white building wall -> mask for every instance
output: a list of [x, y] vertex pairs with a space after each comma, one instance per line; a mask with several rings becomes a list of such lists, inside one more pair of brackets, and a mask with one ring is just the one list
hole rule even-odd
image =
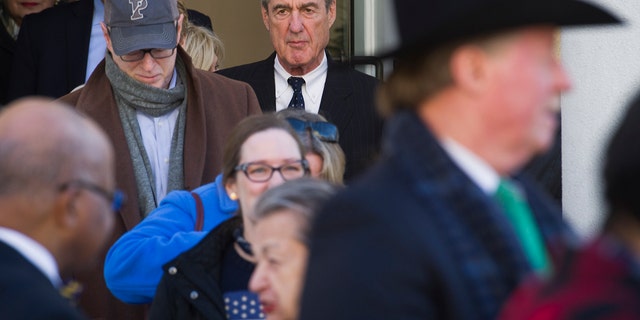
[[602, 196], [603, 192], [601, 174], [603, 155], [611, 133], [627, 104], [640, 87], [640, 0], [596, 0], [592, 1], [608, 8], [627, 21], [624, 26], [563, 29], [560, 40], [562, 60], [573, 82], [573, 89], [561, 97], [562, 110], [563, 206], [565, 216], [580, 234], [589, 237], [599, 230], [606, 210]]

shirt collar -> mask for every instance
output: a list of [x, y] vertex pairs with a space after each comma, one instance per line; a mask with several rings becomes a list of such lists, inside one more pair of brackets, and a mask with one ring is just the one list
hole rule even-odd
[[444, 138], [441, 143], [446, 152], [451, 158], [473, 182], [481, 188], [486, 194], [491, 195], [495, 193], [500, 182], [500, 176], [482, 159], [473, 153], [468, 149], [456, 141], [450, 138]]
[[0, 227], [0, 241], [2, 241], [16, 250], [42, 272], [46, 275], [54, 286], [59, 287], [62, 283], [59, 273], [58, 266], [52, 254], [43, 246], [39, 243], [25, 235], [17, 231], [8, 228]]
[[[305, 84], [302, 89], [311, 99], [313, 103], [319, 104], [325, 83], [321, 80], [326, 79], [326, 72], [328, 68], [326, 52], [323, 52], [323, 58], [320, 64], [315, 69], [304, 75], [296, 77], [301, 77], [305, 80]], [[275, 80], [275, 85], [276, 99], [283, 94], [292, 90], [287, 81], [292, 75], [286, 71], [279, 61], [278, 57], [274, 58]]]
[[170, 81], [168, 89], [171, 89], [175, 87], [176, 86], [177, 78], [177, 71], [174, 67], [174, 69], [171, 80]]

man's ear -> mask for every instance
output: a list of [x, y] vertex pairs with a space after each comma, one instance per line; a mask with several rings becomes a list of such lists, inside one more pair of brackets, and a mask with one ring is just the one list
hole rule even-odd
[[104, 38], [105, 38], [105, 40], [107, 48], [112, 54], [113, 56], [113, 50], [111, 41], [108, 29], [104, 22], [102, 22], [100, 23]]
[[331, 27], [334, 23], [336, 19], [336, 1], [334, 0], [329, 7], [328, 15], [329, 21], [329, 26]]
[[270, 30], [269, 19], [269, 15], [268, 10], [263, 7], [261, 7], [262, 16], [263, 22], [265, 26], [265, 27], [269, 32]]
[[184, 15], [182, 14], [180, 14], [177, 23], [177, 44], [181, 44], [182, 29], [183, 25], [182, 24], [184, 19]]
[[450, 61], [450, 69], [452, 80], [455, 86], [473, 94], [483, 91], [490, 75], [488, 55], [482, 48], [474, 45], [464, 45], [453, 52]]
[[79, 223], [80, 218], [76, 207], [76, 203], [78, 194], [77, 190], [70, 189], [60, 193], [56, 198], [52, 207], [50, 210], [52, 210], [51, 214], [57, 229], [61, 236], [65, 236], [73, 232]]

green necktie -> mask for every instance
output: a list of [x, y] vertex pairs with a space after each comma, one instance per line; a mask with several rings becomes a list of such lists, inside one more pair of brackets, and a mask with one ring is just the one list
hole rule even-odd
[[533, 216], [524, 196], [518, 188], [506, 179], [501, 179], [495, 198], [504, 210], [507, 217], [511, 223], [521, 243], [525, 253], [534, 271], [541, 275], [547, 275], [551, 270], [546, 250], [539, 231], [533, 218]]

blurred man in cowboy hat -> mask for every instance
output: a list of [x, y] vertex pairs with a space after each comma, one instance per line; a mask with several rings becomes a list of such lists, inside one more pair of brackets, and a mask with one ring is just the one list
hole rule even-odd
[[319, 215], [312, 232], [310, 261], [302, 300], [301, 319], [492, 319], [514, 287], [528, 275], [548, 275], [554, 271], [554, 258], [575, 238], [563, 222], [559, 211], [530, 181], [518, 174], [522, 166], [534, 155], [549, 148], [556, 126], [559, 93], [570, 89], [570, 81], [555, 54], [555, 35], [559, 26], [617, 23], [618, 19], [601, 9], [578, 0], [395, 0], [401, 45], [394, 53], [398, 58], [397, 68], [382, 89], [380, 99], [383, 112], [389, 117], [382, 160], [348, 190], [341, 193], [327, 205]]

